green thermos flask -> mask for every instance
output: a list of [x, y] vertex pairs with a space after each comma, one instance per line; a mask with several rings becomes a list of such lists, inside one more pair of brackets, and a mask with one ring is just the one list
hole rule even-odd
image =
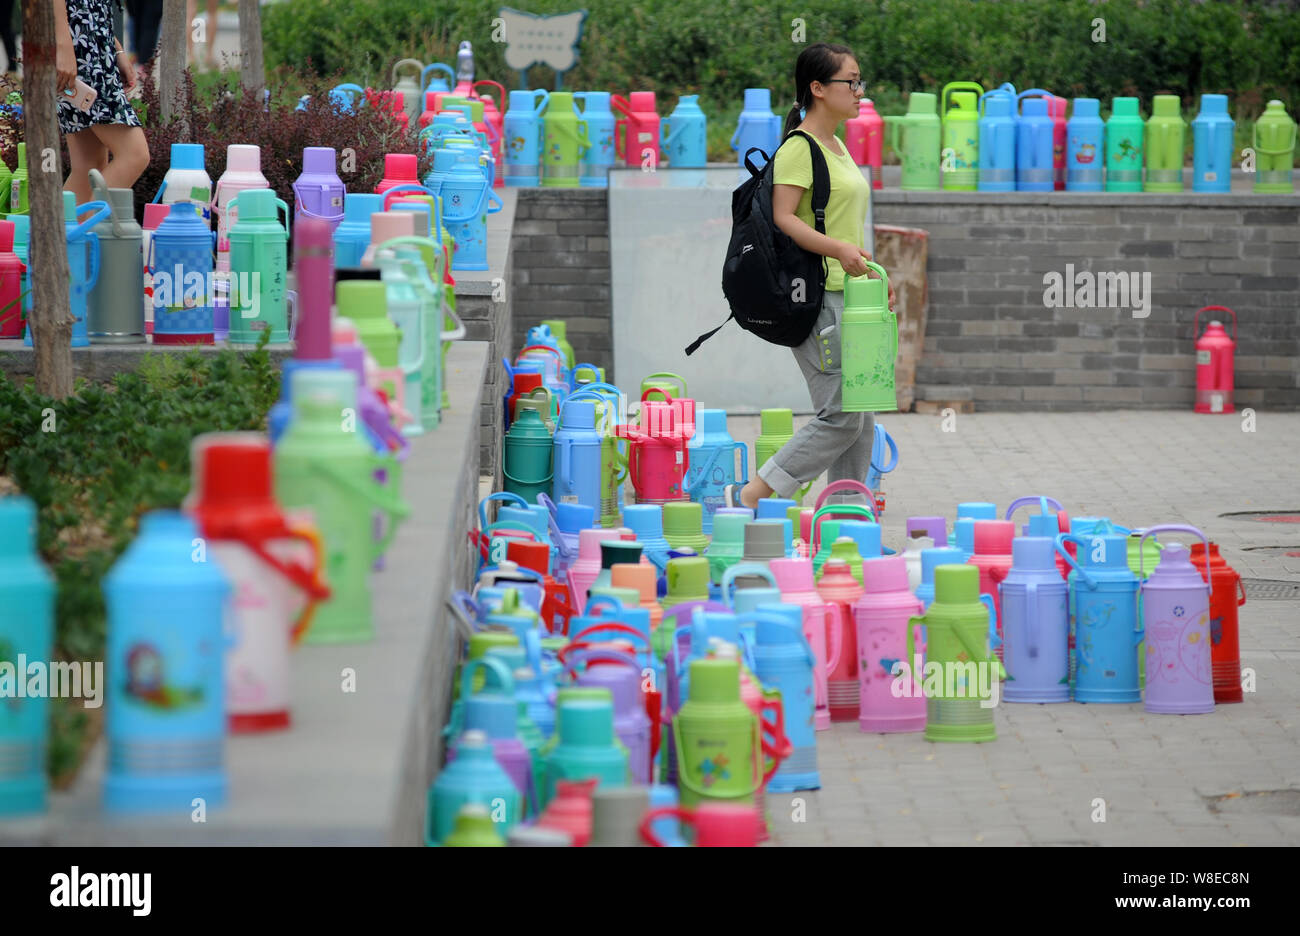
[[940, 158], [941, 124], [936, 108], [936, 97], [933, 93], [913, 92], [909, 99], [908, 113], [904, 116], [888, 116], [884, 118], [889, 131], [890, 144], [902, 161], [902, 191], [934, 191], [940, 189], [941, 169]]
[[1183, 191], [1183, 165], [1187, 125], [1181, 115], [1180, 99], [1175, 95], [1156, 95], [1153, 100], [1153, 112], [1146, 125], [1146, 177], [1143, 191], [1174, 193]]
[[1287, 194], [1293, 192], [1293, 167], [1297, 133], [1297, 124], [1287, 113], [1283, 101], [1273, 100], [1267, 103], [1265, 112], [1256, 123], [1253, 132], [1253, 145], [1256, 155], [1256, 169], [1254, 187], [1255, 193]]
[[356, 326], [358, 339], [374, 359], [381, 371], [382, 387], [389, 400], [404, 399], [397, 394], [398, 383], [403, 379], [399, 366], [400, 335], [394, 323], [388, 316], [386, 290], [382, 282], [374, 280], [345, 280], [337, 283], [335, 300], [338, 316], [351, 320]]
[[[306, 643], [336, 643], [368, 641], [374, 635], [369, 577], [373, 562], [386, 550], [400, 520], [410, 513], [408, 505], [388, 492], [400, 490], [400, 465], [392, 456], [374, 454], [361, 429], [356, 376], [351, 370], [298, 368], [291, 376], [292, 419], [274, 451], [276, 496], [284, 509], [308, 508], [313, 511], [325, 555], [323, 563], [332, 595], [319, 606], [305, 639]], [[374, 538], [373, 519], [376, 509], [389, 516], [385, 534], [379, 541]], [[383, 469], [390, 483], [387, 487], [375, 479], [377, 470]]]
[[763, 753], [758, 716], [741, 700], [739, 660], [733, 658], [714, 657], [692, 661], [689, 666], [689, 696], [672, 720], [676, 750], [680, 806], [690, 809], [702, 802], [720, 802], [755, 805], [755, 796], [767, 778], [762, 775]]
[[[238, 217], [229, 230], [231, 272], [229, 342], [233, 344], [255, 344], [263, 330], [270, 330], [272, 345], [290, 341], [286, 303], [287, 257], [289, 207], [270, 189], [245, 189], [229, 202], [227, 210]], [[284, 223], [278, 217], [278, 211], [284, 211]]]
[[519, 495], [529, 504], [537, 503], [537, 495], [543, 493], [550, 494], [552, 482], [553, 438], [535, 409], [524, 409], [516, 411], [516, 417], [505, 435], [504, 444], [503, 491]]
[[1138, 98], [1134, 97], [1118, 97], [1113, 99], [1111, 116], [1106, 123], [1105, 135], [1106, 169], [1105, 191], [1141, 192], [1144, 143], [1144, 125], [1140, 115]]
[[17, 163], [11, 179], [9, 206], [9, 214], [28, 215], [29, 205], [29, 193], [26, 142], [18, 142], [17, 147]]
[[841, 330], [842, 411], [847, 412], [892, 412], [897, 410], [895, 387], [895, 362], [898, 350], [897, 318], [888, 305], [888, 275], [882, 266], [868, 261], [866, 265], [880, 275], [879, 279], [866, 276], [844, 278], [844, 306]]
[[571, 92], [551, 92], [542, 120], [543, 128], [543, 150], [541, 156], [541, 186], [546, 187], [579, 187], [582, 155], [591, 145], [587, 133], [587, 122], [580, 117]]
[[973, 191], [977, 189], [979, 159], [978, 108], [979, 97], [985, 93], [983, 87], [976, 82], [959, 81], [946, 84], [942, 89], [941, 100], [943, 105], [941, 165], [944, 190]]
[[[993, 596], [979, 593], [979, 569], [973, 565], [944, 565], [936, 568], [934, 573], [935, 597], [924, 616], [910, 618], [906, 639], [907, 661], [912, 670], [913, 692], [925, 692], [927, 703], [927, 722], [924, 736], [926, 741], [980, 742], [996, 740], [991, 680], [1005, 678], [1005, 670], [989, 649]], [[940, 673], [942, 679], [930, 680], [928, 672], [917, 673], [913, 623], [926, 625], [925, 669]]]

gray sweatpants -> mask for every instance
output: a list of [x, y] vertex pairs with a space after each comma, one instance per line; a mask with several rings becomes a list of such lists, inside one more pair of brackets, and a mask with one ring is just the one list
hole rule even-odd
[[[779, 496], [787, 498], [828, 470], [828, 483], [849, 478], [864, 483], [869, 469], [874, 437], [874, 416], [866, 413], [846, 413], [841, 411], [840, 329], [844, 303], [843, 291], [827, 291], [824, 295], [821, 311], [808, 338], [792, 350], [807, 383], [815, 415], [814, 419], [796, 432], [792, 438], [756, 472]], [[832, 502], [863, 502], [863, 497], [846, 493], [843, 497], [832, 495]], [[820, 333], [830, 327], [834, 329], [824, 334]]]

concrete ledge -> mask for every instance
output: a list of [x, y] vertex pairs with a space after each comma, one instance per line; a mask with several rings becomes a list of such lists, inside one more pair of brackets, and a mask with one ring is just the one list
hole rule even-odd
[[[293, 728], [283, 732], [229, 737], [225, 753], [230, 791], [226, 808], [209, 810], [206, 823], [192, 823], [188, 812], [179, 816], [121, 819], [107, 816], [99, 805], [107, 750], [101, 738], [71, 792], [51, 795], [49, 814], [36, 820], [0, 823], [0, 843], [107, 845], [422, 845], [426, 792], [442, 760], [441, 726], [446, 723], [458, 638], [445, 610], [450, 591], [469, 584], [471, 557], [464, 540], [478, 499], [478, 413], [489, 349], [481, 342], [454, 343], [448, 355], [448, 389], [452, 405], [437, 431], [415, 438], [403, 472], [403, 493], [412, 511], [386, 555], [386, 568], [372, 577], [377, 637], [372, 643], [348, 646], [301, 646], [293, 657]], [[356, 692], [342, 692], [342, 670], [355, 669]]]
[[[136, 370], [146, 358], [162, 354], [183, 355], [194, 349], [203, 355], [215, 355], [229, 346], [222, 345], [164, 346], [147, 344], [123, 345], [92, 345], [88, 347], [72, 349], [74, 376], [97, 382], [108, 382], [119, 372]], [[21, 339], [2, 339], [0, 343], [0, 371], [13, 379], [33, 377], [35, 372], [35, 354], [33, 349], [24, 346]], [[268, 346], [272, 361], [277, 365], [293, 355], [293, 344]]]

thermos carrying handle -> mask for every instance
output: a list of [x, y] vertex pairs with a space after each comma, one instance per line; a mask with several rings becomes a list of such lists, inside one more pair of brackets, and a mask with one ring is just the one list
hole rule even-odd
[[478, 511], [480, 530], [484, 530], [488, 527], [487, 514], [488, 502], [499, 501], [526, 508], [530, 505], [523, 497], [512, 492], [501, 491], [493, 493], [481, 499], [478, 505]]
[[[850, 479], [844, 479], [830, 483], [822, 492], [815, 504], [814, 511], [820, 511], [831, 494], [846, 490], [851, 490], [863, 495], [871, 511], [872, 519], [876, 520], [874, 508], [874, 498], [871, 492], [864, 483]], [[842, 505], [846, 506], [861, 506], [859, 505]]]
[[482, 614], [477, 603], [468, 592], [461, 590], [455, 590], [447, 601], [447, 607], [451, 611], [453, 620], [458, 624], [461, 635], [467, 645], [476, 630]]
[[1202, 312], [1227, 312], [1232, 316], [1233, 328], [1233, 332], [1232, 339], [1235, 345], [1237, 338], [1237, 317], [1234, 310], [1224, 306], [1218, 305], [1212, 305], [1203, 307], [1196, 312], [1194, 319], [1194, 323], [1193, 336], [1194, 340], [1198, 340], [1200, 335], [1199, 326], [1199, 317]]
[[877, 436], [883, 435], [884, 441], [890, 452], [890, 462], [884, 467], [875, 464], [874, 459], [870, 462], [870, 467], [881, 474], [890, 473], [897, 467], [899, 459], [899, 450], [896, 442], [883, 426], [877, 422], [874, 431]]
[[1260, 148], [1258, 144], [1258, 129], [1259, 121], [1257, 120], [1252, 128], [1252, 146], [1256, 154], [1271, 155], [1287, 155], [1293, 153], [1296, 144], [1297, 134], [1297, 125], [1294, 121], [1290, 124], [1291, 136], [1291, 140], [1289, 144], [1282, 149], [1272, 150]]
[[83, 221], [78, 222], [74, 228], [67, 232], [66, 238], [68, 243], [85, 234], [92, 228], [111, 214], [111, 208], [105, 201], [90, 201], [76, 206], [75, 214], [78, 218], [89, 210], [95, 212]]
[[654, 832], [652, 827], [654, 822], [667, 817], [674, 817], [680, 821], [694, 826], [696, 822], [696, 815], [694, 811], [678, 806], [666, 806], [652, 809], [645, 814], [639, 827], [639, 834], [644, 842], [653, 847], [667, 847], [664, 843]]
[[1012, 501], [1005, 513], [1004, 520], [1010, 520], [1015, 510], [1022, 506], [1036, 502], [1040, 504], [1041, 513], [1046, 516], [1048, 505], [1053, 506], [1059, 513], [1063, 508], [1061, 503], [1055, 499], [1044, 495], [1031, 495], [1018, 498]]
[[[376, 483], [361, 484], [329, 463], [314, 460], [311, 464], [312, 469], [370, 502], [391, 517], [386, 533], [374, 548], [372, 561], [386, 550], [396, 531], [396, 520], [408, 516], [410, 512], [409, 506], [399, 500], [378, 493], [374, 490]], [[398, 484], [401, 465], [389, 456], [371, 455], [372, 468], [385, 470], [389, 476], [389, 483]]]
[[[838, 602], [827, 602], [823, 605], [828, 621], [826, 642], [827, 648], [826, 672], [827, 676], [838, 668], [846, 641], [843, 637], [843, 630], [845, 626], [845, 613]], [[832, 633], [836, 637], [834, 652], [831, 652], [831, 638]], [[823, 699], [827, 704], [829, 699]]]
[[[495, 658], [486, 655], [466, 661], [462, 666], [459, 699], [467, 699], [473, 694], [472, 689], [473, 679], [479, 669], [485, 669], [495, 676], [504, 695], [513, 696], [515, 691], [514, 680], [512, 675], [506, 664]], [[487, 688], [486, 673], [484, 689]]]
[[[836, 504], [817, 509], [812, 520], [813, 543], [811, 548], [814, 558], [821, 546], [820, 529], [822, 521], [827, 517], [839, 514], [846, 514], [854, 516], [872, 516], [874, 523], [874, 516], [866, 506], [848, 504]], [[859, 482], [845, 481], [840, 483], [859, 484]]]
[[[291, 186], [297, 202], [296, 208], [297, 213], [307, 217], [333, 222], [340, 220], [344, 216], [342, 211], [334, 215], [322, 215], [308, 209], [303, 202], [302, 192], [306, 187], [296, 181]], [[318, 187], [322, 195], [330, 191], [330, 186], [321, 183]]]
[[[988, 609], [989, 614], [988, 629], [990, 645], [992, 647], [1002, 643], [997, 634], [997, 628], [996, 605], [992, 595], [987, 593], [981, 593], [979, 599]], [[989, 653], [976, 653], [966, 642], [959, 628], [953, 628], [970, 654], [973, 660], [988, 659]]]
[[87, 294], [94, 289], [98, 281], [100, 270], [100, 245], [98, 237], [94, 232], [87, 232], [86, 237], [87, 241], [89, 270], [87, 280], [83, 288]]
[[417, 183], [406, 182], [397, 185], [390, 188], [384, 192], [383, 210], [387, 211], [390, 207], [392, 199], [396, 195], [414, 192], [434, 196], [433, 192], [425, 186]]
[[[634, 654], [610, 648], [603, 648], [586, 641], [572, 641], [559, 651], [559, 657], [566, 670], [576, 677], [578, 663], [589, 664], [597, 659], [607, 662], [619, 663], [633, 667], [640, 673], [641, 663]], [[576, 658], [565, 660], [571, 651], [577, 651]]]
[[427, 93], [432, 82], [426, 82], [425, 76], [432, 72], [438, 71], [445, 72], [448, 77], [449, 81], [447, 82], [449, 87], [454, 87], [456, 80], [455, 73], [451, 67], [445, 64], [435, 62], [425, 66], [421, 69], [420, 80], [422, 87], [422, 94]]
[[420, 61], [412, 58], [405, 58], [396, 62], [392, 67], [390, 76], [393, 83], [397, 84], [399, 71], [404, 65], [414, 65], [419, 73], [419, 79], [422, 80], [425, 67]]
[[743, 575], [751, 575], [765, 578], [774, 589], [778, 587], [774, 576], [768, 568], [753, 562], [747, 563], [743, 561], [728, 568], [723, 574], [721, 584], [721, 592], [723, 603], [734, 608], [734, 596], [730, 594], [730, 588], [736, 577]]
[[1212, 598], [1213, 583], [1209, 565], [1210, 551], [1210, 546], [1207, 535], [1196, 527], [1183, 524], [1164, 524], [1150, 527], [1143, 531], [1138, 547], [1139, 561], [1139, 579], [1145, 579], [1142, 545], [1146, 538], [1157, 532], [1182, 532], [1194, 534], [1205, 544], [1205, 579], [1210, 597]]
[[1081, 580], [1087, 585], [1090, 590], [1095, 590], [1097, 585], [1093, 577], [1080, 566], [1075, 559], [1064, 548], [1065, 542], [1073, 542], [1078, 546], [1084, 548], [1088, 546], [1083, 537], [1073, 533], [1059, 533], [1055, 539], [1055, 549], [1078, 574]]
[[948, 110], [947, 104], [950, 92], [960, 90], [974, 90], [979, 95], [985, 94], [984, 86], [972, 81], [955, 81], [946, 83], [941, 90], [939, 115], [942, 119], [946, 114]]
[[1027, 96], [1034, 96], [1046, 98], [1049, 103], [1049, 111], [1050, 109], [1050, 102], [1055, 96], [1050, 92], [1040, 89], [1032, 88], [1018, 93], [1015, 98], [1015, 116], [1017, 120], [1020, 118], [1021, 106], [1022, 100]]
[[[680, 389], [679, 398], [685, 398], [689, 397], [686, 380], [681, 376], [672, 372], [656, 372], [646, 376], [642, 381], [643, 385], [647, 381], [652, 379], [665, 378], [672, 382], [676, 383]], [[644, 393], [642, 398], [644, 401]]]

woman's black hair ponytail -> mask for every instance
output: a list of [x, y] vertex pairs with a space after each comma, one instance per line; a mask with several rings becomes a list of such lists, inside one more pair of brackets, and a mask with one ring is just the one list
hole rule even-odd
[[847, 46], [815, 42], [802, 51], [798, 57], [795, 68], [796, 102], [786, 116], [782, 133], [782, 140], [801, 123], [801, 110], [806, 112], [811, 109], [814, 99], [811, 89], [812, 82], [827, 82], [841, 66], [843, 57], [853, 57], [852, 51]]

